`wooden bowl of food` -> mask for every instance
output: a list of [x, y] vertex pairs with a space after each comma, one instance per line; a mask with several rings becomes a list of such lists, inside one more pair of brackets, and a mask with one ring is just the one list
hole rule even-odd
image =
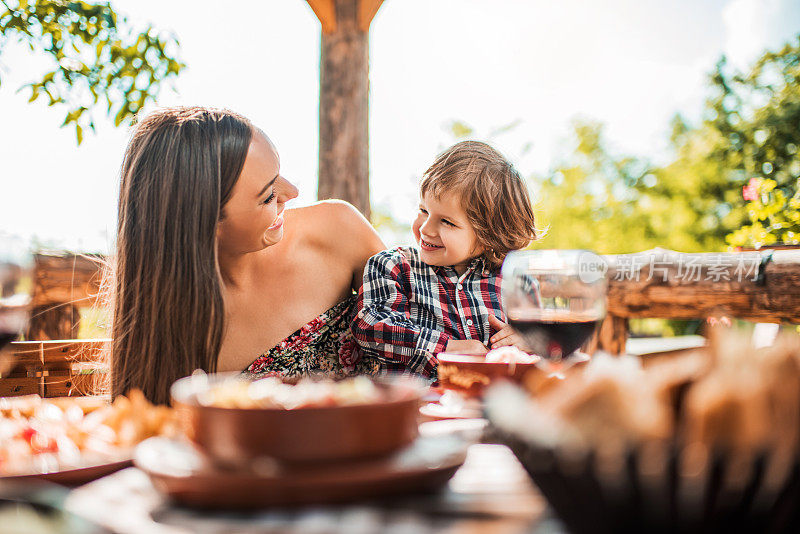
[[171, 393], [174, 406], [182, 411], [185, 431], [196, 446], [218, 464], [230, 466], [243, 466], [259, 460], [274, 461], [279, 465], [350, 461], [387, 455], [411, 443], [418, 436], [418, 412], [420, 400], [426, 389], [424, 383], [411, 377], [389, 377], [378, 379], [359, 377], [338, 381], [305, 379], [295, 384], [284, 383], [276, 378], [248, 381], [238, 376], [221, 374], [217, 375], [196, 375], [179, 380], [172, 386]]

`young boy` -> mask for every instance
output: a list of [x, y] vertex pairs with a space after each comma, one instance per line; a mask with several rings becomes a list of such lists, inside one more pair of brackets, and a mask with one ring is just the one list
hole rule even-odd
[[505, 324], [500, 297], [500, 268], [507, 252], [528, 246], [536, 237], [533, 213], [527, 189], [520, 175], [500, 153], [485, 143], [467, 141], [459, 143], [442, 153], [425, 173], [420, 186], [420, 207], [412, 229], [418, 247], [401, 247], [380, 252], [367, 262], [352, 331], [364, 354], [378, 359], [386, 370], [411, 372], [436, 379], [437, 355], [440, 351], [484, 354], [491, 348], [521, 344], [519, 337]]

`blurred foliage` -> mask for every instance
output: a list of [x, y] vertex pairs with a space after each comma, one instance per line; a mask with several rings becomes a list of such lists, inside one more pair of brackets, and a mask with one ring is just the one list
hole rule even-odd
[[741, 227], [733, 230], [727, 238], [729, 245], [757, 247], [777, 243], [798, 244], [800, 235], [800, 155], [798, 151], [800, 144], [800, 35], [795, 41], [784, 46], [779, 52], [766, 52], [746, 75], [739, 73], [726, 74], [724, 61], [718, 65], [713, 82], [719, 93], [711, 105], [709, 122], [719, 134], [711, 154], [725, 166], [729, 183], [733, 181], [737, 210], [743, 213]]
[[93, 306], [80, 308], [79, 331], [77, 335], [77, 339], [86, 339], [111, 338], [111, 331], [110, 327], [112, 314], [110, 306], [106, 306], [98, 304]]
[[[733, 245], [754, 247], [758, 248], [764, 245], [771, 245], [776, 243], [791, 244], [798, 244], [798, 226], [800, 226], [800, 189], [795, 186], [792, 194], [792, 187], [779, 188], [777, 180], [762, 178], [752, 178], [747, 185], [743, 188], [745, 200], [750, 200], [747, 204], [747, 214], [750, 222], [728, 236], [728, 242]], [[790, 192], [792, 197], [786, 197]]]
[[59, 106], [67, 111], [62, 126], [74, 125], [78, 144], [82, 141], [85, 128], [95, 129], [94, 109], [104, 107], [117, 126], [132, 118], [149, 101], [155, 102], [163, 83], [177, 76], [185, 66], [177, 57], [179, 44], [175, 36], [163, 34], [150, 26], [135, 31], [108, 3], [55, 0], [1, 0], [0, 13], [0, 56], [5, 45], [13, 40], [27, 44], [33, 53], [49, 56], [54, 64], [53, 70], [45, 73], [41, 80], [25, 85], [31, 90], [30, 103], [44, 96], [48, 106]]
[[628, 329], [631, 337], [669, 337], [689, 335], [702, 335], [702, 330], [704, 321], [700, 320], [684, 320], [668, 319], [646, 318], [633, 318], [629, 320]]
[[710, 77], [710, 95], [706, 102], [702, 124], [691, 126], [679, 115], [673, 118], [671, 140], [673, 159], [659, 168], [637, 158], [613, 156], [606, 148], [602, 124], [584, 121], [574, 123], [574, 145], [571, 155], [544, 178], [532, 178], [539, 187], [540, 220], [547, 233], [535, 246], [546, 248], [588, 248], [604, 253], [624, 253], [640, 251], [658, 246], [685, 252], [725, 250], [729, 246], [758, 246], [780, 242], [797, 244], [800, 233], [800, 153], [800, 36], [777, 52], [766, 52], [746, 75], [731, 71], [722, 57]]
[[674, 181], [675, 171], [653, 169], [647, 162], [633, 157], [615, 157], [607, 150], [601, 124], [580, 120], [573, 125], [574, 149], [570, 156], [544, 178], [533, 178], [537, 192], [537, 216], [542, 238], [534, 244], [534, 248], [586, 248], [602, 253], [628, 253], [637, 252], [658, 246], [683, 251], [718, 250], [723, 246], [722, 238], [710, 239], [705, 228], [698, 223], [706, 215], [692, 203], [696, 201], [688, 184], [678, 182], [679, 187], [668, 187], [666, 180]]
[[[397, 246], [413, 243], [413, 238], [411, 224], [397, 219], [393, 216], [391, 206], [386, 202], [372, 205], [371, 211], [370, 222], [380, 235], [385, 245], [390, 248]], [[416, 190], [414, 193], [414, 199], [416, 202]]]

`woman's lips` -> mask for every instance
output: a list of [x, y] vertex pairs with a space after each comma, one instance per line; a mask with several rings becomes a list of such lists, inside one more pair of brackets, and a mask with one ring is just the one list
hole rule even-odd
[[280, 214], [276, 219], [272, 225], [267, 229], [270, 230], [274, 230], [279, 228], [283, 225], [284, 221], [283, 214]]
[[420, 239], [420, 246], [422, 250], [429, 251], [435, 251], [440, 250], [444, 248], [443, 246], [438, 246], [430, 243], [422, 239]]

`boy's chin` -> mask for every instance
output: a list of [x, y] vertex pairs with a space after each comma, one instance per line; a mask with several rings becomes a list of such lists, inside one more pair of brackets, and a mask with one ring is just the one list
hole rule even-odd
[[436, 252], [426, 251], [420, 248], [420, 257], [424, 263], [429, 265], [443, 267], [450, 266], [451, 263], [441, 258], [441, 255]]

